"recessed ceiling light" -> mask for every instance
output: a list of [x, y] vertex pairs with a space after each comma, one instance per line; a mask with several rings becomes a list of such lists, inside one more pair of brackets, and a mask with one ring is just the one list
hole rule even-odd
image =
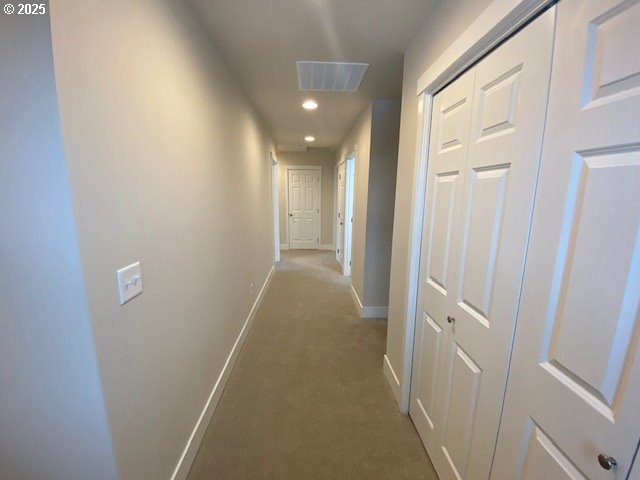
[[306, 100], [302, 105], [304, 109], [309, 110], [314, 110], [318, 108], [318, 103], [313, 100], [309, 99], [311, 100]]
[[305, 141], [309, 142], [313, 142], [315, 141], [315, 137], [313, 136], [307, 136], [303, 139], [305, 139]]

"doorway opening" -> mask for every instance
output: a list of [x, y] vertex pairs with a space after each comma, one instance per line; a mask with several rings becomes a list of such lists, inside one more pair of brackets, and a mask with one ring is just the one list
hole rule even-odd
[[336, 243], [336, 258], [342, 268], [343, 276], [351, 276], [351, 262], [353, 219], [354, 179], [355, 163], [356, 155], [354, 151], [342, 161], [338, 167], [337, 182], [338, 186], [337, 191]]
[[287, 228], [288, 249], [319, 249], [321, 233], [321, 166], [289, 166], [287, 170], [287, 196], [286, 200]]

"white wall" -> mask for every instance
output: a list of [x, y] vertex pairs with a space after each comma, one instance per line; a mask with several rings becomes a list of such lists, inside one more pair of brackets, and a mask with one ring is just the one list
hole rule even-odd
[[326, 246], [332, 246], [334, 242], [334, 191], [335, 187], [334, 170], [335, 154], [328, 149], [311, 149], [305, 152], [279, 152], [277, 156], [278, 160], [279, 184], [279, 196], [280, 240], [282, 244], [287, 244], [287, 218], [286, 205], [287, 187], [286, 166], [322, 166], [321, 185], [321, 235], [320, 244]]
[[394, 371], [399, 376], [403, 369], [404, 342], [406, 322], [406, 307], [410, 225], [410, 212], [415, 171], [414, 171], [417, 140], [418, 100], [416, 93], [418, 79], [427, 69], [464, 31], [490, 4], [492, 0], [448, 0], [437, 3], [430, 13], [425, 23], [412, 42], [405, 55], [402, 104], [393, 234], [387, 341], [387, 355]]
[[0, 479], [116, 479], [116, 469], [101, 390], [84, 287], [58, 116], [53, 70], [49, 21], [48, 16], [10, 16], [2, 14], [0, 20], [0, 206]]
[[[271, 139], [199, 23], [180, 2], [114, 0], [109, 2], [69, 0], [52, 4], [53, 49], [62, 124], [87, 295], [105, 401], [120, 478], [126, 480], [169, 479], [273, 262], [273, 246], [269, 149], [273, 150]], [[145, 293], [121, 308], [114, 285], [116, 269], [141, 259]]]
[[340, 161], [356, 150], [352, 255], [352, 282], [354, 289], [364, 306], [388, 306], [389, 273], [391, 253], [391, 234], [393, 222], [393, 203], [394, 199], [400, 112], [400, 101], [391, 99], [386, 100], [372, 100], [337, 150], [336, 161]]

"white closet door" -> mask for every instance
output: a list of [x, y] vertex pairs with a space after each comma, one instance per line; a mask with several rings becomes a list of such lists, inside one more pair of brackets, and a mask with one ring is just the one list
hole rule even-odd
[[[418, 429], [441, 479], [488, 479], [496, 441], [506, 381], [524, 263], [543, 133], [551, 65], [555, 11], [551, 9], [481, 62], [475, 68], [471, 118], [467, 117], [468, 145], [466, 158], [460, 167], [436, 164], [443, 172], [459, 171], [457, 212], [451, 224], [438, 225], [436, 215], [426, 216], [423, 251], [427, 252], [426, 267], [420, 300], [421, 315], [416, 340], [416, 379], [412, 393], [414, 409], [411, 413], [423, 423]], [[430, 251], [438, 246], [438, 238], [450, 239], [444, 259], [449, 267], [446, 284], [435, 282]], [[437, 197], [439, 172], [429, 174], [429, 200]], [[424, 405], [427, 401], [434, 405], [433, 417]], [[427, 210], [434, 207], [427, 201]]]
[[450, 296], [453, 289], [453, 276], [455, 257], [452, 253], [456, 242], [461, 206], [463, 181], [466, 165], [475, 69], [471, 69], [435, 97], [433, 106], [426, 202], [424, 212], [424, 228], [421, 253], [418, 317], [416, 323], [413, 368], [410, 403], [410, 415], [429, 452], [437, 448], [435, 433], [441, 417], [438, 390], [439, 377], [443, 374], [443, 363], [446, 344], [449, 340], [446, 317], [450, 309]]
[[[492, 478], [499, 480], [508, 478], [543, 479], [626, 479], [640, 436], [640, 315], [640, 28], [640, 1], [609, 0], [562, 0], [558, 7], [557, 41], [542, 163], [517, 332], [503, 418]], [[616, 458], [617, 466], [607, 470], [606, 458], [600, 466], [599, 454]]]

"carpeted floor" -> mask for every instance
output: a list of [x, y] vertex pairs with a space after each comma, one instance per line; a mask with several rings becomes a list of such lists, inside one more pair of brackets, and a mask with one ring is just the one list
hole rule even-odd
[[332, 252], [292, 251], [285, 252], [229, 379], [189, 474], [188, 480], [247, 480], [386, 479], [437, 480], [436, 475], [410, 419], [400, 414], [382, 372], [382, 362], [385, 349], [386, 322], [379, 320], [363, 320], [358, 317], [350, 295], [348, 279], [342, 277]]

